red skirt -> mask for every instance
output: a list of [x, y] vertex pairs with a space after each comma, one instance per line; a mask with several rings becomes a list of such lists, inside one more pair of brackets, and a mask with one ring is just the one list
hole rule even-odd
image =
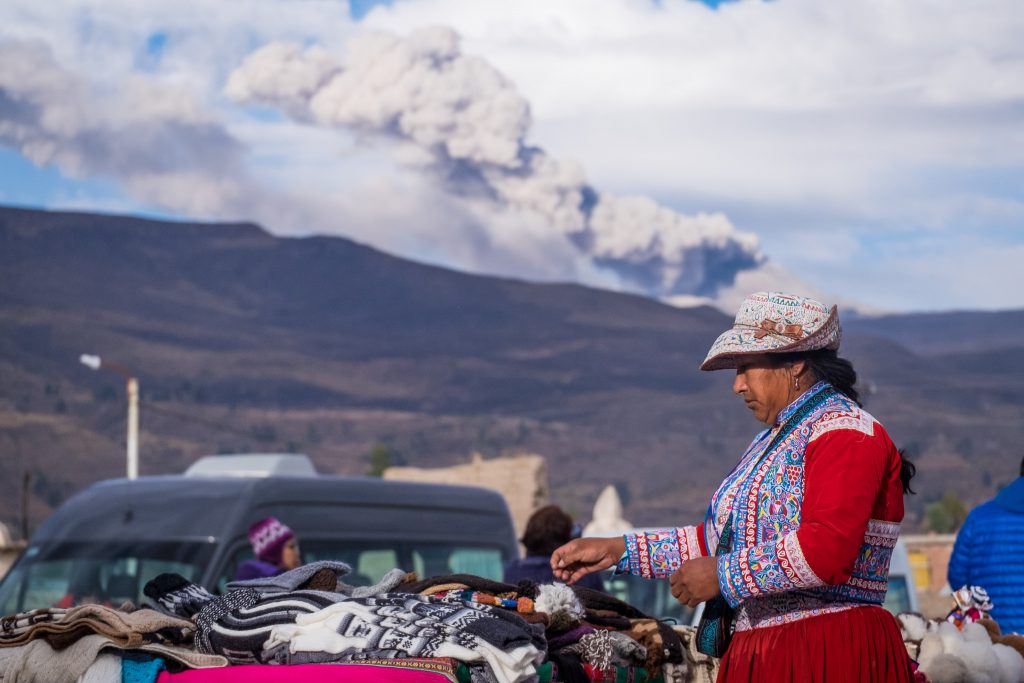
[[736, 632], [722, 660], [717, 683], [761, 682], [772, 683], [910, 683], [913, 679], [910, 660], [895, 618], [881, 607], [866, 606], [808, 618], [777, 626]]

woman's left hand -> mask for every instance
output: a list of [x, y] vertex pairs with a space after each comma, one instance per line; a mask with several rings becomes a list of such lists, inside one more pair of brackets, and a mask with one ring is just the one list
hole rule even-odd
[[670, 575], [669, 580], [672, 594], [681, 604], [693, 607], [720, 594], [717, 572], [717, 559], [713, 557], [701, 557], [685, 561], [680, 568]]

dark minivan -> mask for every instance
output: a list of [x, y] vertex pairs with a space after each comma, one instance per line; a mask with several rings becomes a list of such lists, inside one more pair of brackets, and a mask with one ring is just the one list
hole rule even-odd
[[36, 608], [90, 601], [119, 605], [127, 599], [140, 605], [144, 583], [161, 572], [176, 572], [208, 587], [220, 589], [233, 577], [239, 563], [252, 557], [246, 531], [252, 522], [272, 514], [296, 531], [304, 562], [329, 559], [346, 561], [354, 569], [348, 583], [368, 585], [394, 567], [416, 572], [421, 577], [465, 573], [501, 580], [503, 565], [519, 553], [514, 528], [504, 499], [496, 492], [474, 487], [411, 483], [370, 478], [317, 475], [305, 456], [213, 456], [200, 460], [184, 474], [99, 482], [68, 500], [35, 533], [25, 551], [0, 584], [0, 615]]

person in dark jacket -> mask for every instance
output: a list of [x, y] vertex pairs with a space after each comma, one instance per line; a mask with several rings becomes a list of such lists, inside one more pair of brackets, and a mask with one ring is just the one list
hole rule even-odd
[[[551, 555], [554, 550], [579, 535], [579, 529], [568, 514], [557, 505], [549, 505], [540, 508], [533, 513], [529, 519], [521, 541], [526, 549], [526, 557], [512, 561], [504, 568], [504, 582], [515, 583], [521, 580], [529, 580], [539, 584], [562, 582], [554, 577], [550, 564]], [[589, 588], [604, 591], [604, 583], [598, 575], [592, 573], [576, 584]]]
[[238, 581], [275, 576], [289, 570], [294, 569], [302, 564], [297, 538], [291, 529], [274, 517], [267, 517], [252, 524], [249, 529], [248, 537], [256, 558], [240, 563], [234, 580]]
[[1022, 460], [1020, 476], [1005, 488], [993, 499], [972, 510], [958, 533], [953, 552], [948, 565], [948, 579], [952, 589], [956, 590], [965, 585], [980, 586], [986, 590], [994, 606], [991, 615], [998, 623], [1003, 633], [1024, 633], [1024, 460]]

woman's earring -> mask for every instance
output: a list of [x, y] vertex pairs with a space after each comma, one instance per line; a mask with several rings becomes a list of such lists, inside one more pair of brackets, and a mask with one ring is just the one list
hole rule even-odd
[[794, 390], [798, 391], [799, 389], [799, 378], [796, 376], [794, 376], [793, 379], [794, 380], [793, 385]]

